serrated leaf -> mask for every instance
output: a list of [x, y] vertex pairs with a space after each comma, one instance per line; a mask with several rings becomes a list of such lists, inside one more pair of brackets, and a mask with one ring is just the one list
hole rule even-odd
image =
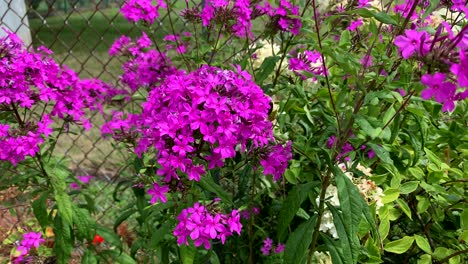
[[405, 201], [401, 199], [397, 199], [396, 201], [400, 208], [403, 212], [406, 215], [412, 220], [411, 210], [410, 209], [408, 205]]
[[231, 203], [232, 205], [232, 200], [230, 196], [221, 186], [214, 182], [213, 177], [212, 179], [211, 174], [207, 174], [200, 179], [199, 183], [202, 187], [203, 188], [217, 195], [224, 202]]
[[[335, 225], [339, 238], [338, 242], [339, 246], [338, 248], [342, 258], [344, 258], [344, 263], [356, 263], [359, 252], [360, 245], [359, 240], [357, 236], [357, 226], [349, 228], [349, 224], [351, 221], [338, 211], [335, 207], [330, 204], [327, 204], [328, 209], [332, 212], [334, 225]], [[342, 204], [340, 208], [343, 208]]]
[[107, 258], [110, 258], [111, 262], [110, 263], [128, 264], [136, 264], [136, 261], [128, 255], [122, 252], [121, 252], [114, 250], [103, 250], [100, 255], [107, 256], [106, 261], [105, 263], [109, 263], [108, 260], [110, 260]]
[[72, 235], [71, 232], [70, 223], [64, 221], [58, 214], [54, 219], [54, 229], [55, 239], [54, 248], [54, 252], [57, 257], [58, 263], [68, 263], [73, 247]]
[[416, 238], [413, 237], [406, 236], [398, 240], [392, 241], [386, 244], [385, 245], [384, 247], [385, 251], [394, 253], [399, 254], [401, 254], [405, 252], [410, 248]]
[[[333, 264], [341, 264], [346, 263], [346, 257], [342, 254], [340, 253], [341, 251], [338, 244], [336, 240], [333, 239], [326, 234], [322, 233], [320, 233], [320, 235], [323, 239], [327, 248], [330, 253], [331, 258]], [[315, 263], [320, 263], [317, 259]]]
[[76, 225], [78, 233], [89, 240], [91, 240], [93, 236], [93, 231], [95, 228], [95, 223], [88, 211], [82, 208], [76, 207], [78, 206], [73, 206], [73, 223]]
[[47, 210], [47, 201], [49, 194], [49, 192], [44, 192], [40, 197], [32, 202], [32, 206], [33, 212], [35, 216], [42, 228], [45, 228], [50, 225]]
[[302, 263], [306, 252], [312, 240], [312, 236], [315, 224], [316, 217], [315, 215], [307, 221], [301, 224], [289, 237], [287, 241], [284, 253], [284, 257], [285, 263]]
[[189, 246], [181, 245], [183, 246], [179, 246], [179, 250], [181, 258], [182, 263], [185, 264], [192, 264], [194, 263], [196, 248], [193, 246]]
[[70, 225], [73, 223], [73, 210], [72, 208], [73, 204], [69, 195], [65, 193], [58, 193], [54, 195], [57, 203], [58, 209], [58, 213], [62, 216], [63, 220], [64, 221]]
[[256, 79], [256, 83], [260, 84], [264, 83], [263, 82], [275, 69], [276, 64], [280, 58], [281, 57], [275, 56], [272, 56], [265, 58], [260, 67], [260, 68], [259, 72], [255, 75]]
[[415, 235], [414, 238], [415, 236], [416, 243], [420, 249], [421, 249], [425, 252], [429, 254], [433, 253], [432, 252], [430, 245], [427, 239], [428, 238], [423, 237], [419, 235]]
[[96, 257], [94, 253], [90, 248], [86, 249], [82, 257], [81, 262], [83, 264], [97, 264], [98, 262]]
[[311, 182], [301, 185], [297, 185], [289, 192], [287, 197], [285, 201], [284, 201], [280, 210], [279, 216], [278, 227], [278, 238], [281, 242], [284, 239], [285, 233], [290, 223], [298, 211], [302, 203], [304, 202], [312, 188], [316, 187], [321, 183], [317, 182]]

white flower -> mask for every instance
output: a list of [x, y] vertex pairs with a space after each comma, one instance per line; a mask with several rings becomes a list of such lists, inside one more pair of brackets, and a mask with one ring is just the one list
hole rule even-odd
[[314, 263], [321, 264], [332, 264], [332, 260], [330, 254], [327, 252], [320, 252], [316, 251], [315, 253], [314, 251], [314, 255], [316, 262]]

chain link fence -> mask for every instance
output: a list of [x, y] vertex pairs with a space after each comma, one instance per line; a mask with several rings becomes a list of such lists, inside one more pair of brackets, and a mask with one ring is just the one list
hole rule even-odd
[[[109, 57], [108, 51], [114, 41], [122, 35], [126, 35], [133, 38], [141, 36], [141, 28], [125, 20], [119, 12], [125, 0], [0, 0], [0, 28], [5, 28], [18, 34], [28, 47], [34, 47], [45, 46], [54, 52], [53, 57], [57, 62], [74, 70], [83, 78], [98, 78], [114, 85], [119, 85], [119, 76], [122, 72], [121, 68], [123, 61], [117, 57]], [[109, 141], [101, 137], [100, 128], [104, 121], [101, 113], [90, 117], [93, 125], [92, 129], [87, 131], [71, 126], [68, 131], [60, 136], [55, 153], [66, 157], [69, 161], [70, 168], [78, 175], [90, 175], [95, 176], [94, 192], [96, 208], [98, 212], [97, 218], [110, 225], [113, 216], [106, 216], [112, 208], [118, 206], [109, 199], [112, 192], [112, 186], [121, 179], [123, 169], [128, 160], [128, 156]], [[6, 220], [0, 223], [0, 233], [6, 236], [0, 238], [2, 242], [21, 222], [21, 218], [10, 209], [14, 208], [29, 205], [28, 201], [18, 201], [21, 192], [16, 192], [18, 196], [0, 194], [0, 219]], [[158, 41], [171, 32], [170, 28], [175, 25], [179, 29], [185, 27], [178, 13], [186, 6], [186, 1], [175, 0], [171, 6], [172, 13], [163, 10], [159, 19], [155, 24], [154, 35]], [[6, 257], [7, 252], [0, 251], [0, 264], [2, 255]], [[171, 27], [167, 18], [171, 18]]]

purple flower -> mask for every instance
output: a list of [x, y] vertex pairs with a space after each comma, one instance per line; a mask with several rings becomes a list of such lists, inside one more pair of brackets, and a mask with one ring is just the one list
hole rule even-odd
[[167, 201], [166, 194], [169, 190], [169, 187], [164, 185], [162, 186], [161, 187], [158, 183], [154, 183], [152, 188], [147, 191], [152, 197], [150, 201], [151, 204], [153, 204], [157, 202], [159, 199], [162, 203], [166, 203]]
[[[188, 238], [192, 239], [195, 246], [199, 247], [203, 245], [206, 249], [210, 249], [211, 245], [211, 240], [218, 239], [224, 244], [227, 237], [231, 236], [235, 230], [239, 235], [241, 230], [240, 218], [237, 210], [233, 210], [230, 214], [222, 214], [218, 212], [212, 212], [198, 203], [195, 203], [194, 206], [183, 210], [177, 218], [178, 224], [174, 230], [174, 234], [177, 238], [177, 242], [179, 245], [184, 244], [188, 245]], [[216, 200], [210, 206], [216, 206]]]
[[273, 240], [269, 238], [267, 238], [262, 242], [264, 243], [261, 249], [260, 249], [263, 255], [270, 255], [271, 250], [273, 246]]
[[70, 183], [69, 188], [72, 189], [76, 190], [80, 190], [81, 188], [79, 184], [75, 182], [71, 182], [73, 183]]
[[423, 56], [427, 54], [429, 50], [429, 43], [428, 43], [430, 35], [426, 31], [422, 31], [418, 32], [417, 30], [405, 30], [405, 36], [400, 35], [396, 37], [394, 43], [399, 49], [403, 57], [403, 58], [407, 59], [415, 53], [418, 55]]
[[434, 96], [435, 101], [440, 103], [444, 103], [452, 96], [453, 96], [456, 90], [456, 85], [450, 82], [445, 82], [446, 78], [445, 74], [437, 72], [434, 75], [426, 74], [422, 76], [421, 81], [427, 87], [421, 93], [421, 98], [428, 100]]
[[460, 51], [460, 61], [457, 65], [457, 63], [453, 64], [450, 68], [450, 70], [456, 77], [457, 82], [460, 87], [468, 87], [468, 60], [465, 53], [466, 52]]
[[362, 25], [363, 23], [362, 19], [357, 19], [359, 20], [354, 21], [353, 20], [347, 28], [347, 30], [351, 31], [355, 31], [358, 27]]
[[167, 8], [164, 0], [158, 0], [156, 5], [154, 7], [151, 0], [128, 0], [122, 7], [120, 11], [125, 18], [130, 22], [137, 22], [143, 20], [150, 24], [154, 23], [154, 20], [159, 17], [159, 8]]
[[91, 180], [93, 177], [94, 176], [87, 175], [85, 176], [76, 176], [76, 177], [80, 182], [84, 184], [88, 184]]
[[29, 232], [24, 234], [23, 233], [23, 238], [21, 242], [21, 245], [27, 248], [31, 248], [33, 247], [38, 248], [40, 244], [42, 244], [45, 240], [40, 237], [42, 236], [40, 232]]
[[285, 247], [285, 245], [280, 243], [275, 247], [274, 252], [276, 254], [278, 254], [284, 251]]

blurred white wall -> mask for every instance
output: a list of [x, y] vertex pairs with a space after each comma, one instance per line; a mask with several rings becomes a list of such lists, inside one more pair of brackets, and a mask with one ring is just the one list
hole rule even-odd
[[14, 32], [22, 39], [26, 46], [30, 45], [32, 40], [30, 31], [29, 27], [29, 23], [27, 15], [27, 10], [25, 0], [0, 0], [0, 37], [7, 36], [3, 29], [4, 26], [11, 31]]

